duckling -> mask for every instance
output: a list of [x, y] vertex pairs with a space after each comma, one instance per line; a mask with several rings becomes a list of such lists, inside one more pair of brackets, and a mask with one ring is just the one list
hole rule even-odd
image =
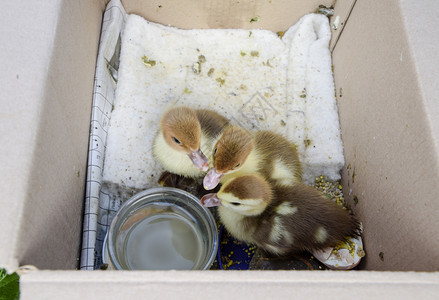
[[205, 152], [211, 157], [212, 142], [221, 132], [228, 123], [227, 119], [213, 111], [201, 109], [196, 110], [182, 106], [169, 109], [162, 117], [159, 131], [156, 135], [153, 145], [153, 155], [162, 165], [169, 172], [188, 177], [198, 177], [203, 175], [209, 168], [209, 162], [204, 152]]
[[213, 189], [220, 181], [224, 182], [232, 176], [234, 177], [241, 176], [245, 174], [258, 173], [268, 179], [273, 180], [282, 185], [290, 185], [300, 181], [302, 177], [302, 169], [295, 146], [280, 135], [270, 131], [260, 131], [253, 134], [237, 126], [229, 126], [224, 131], [215, 144], [213, 152], [213, 166], [204, 178], [203, 183], [206, 190]]
[[283, 255], [306, 250], [310, 251], [326, 249], [335, 245], [349, 236], [358, 234], [360, 230], [360, 224], [354, 216], [313, 188], [297, 181], [293, 186], [281, 185], [268, 181], [258, 174], [251, 174], [229, 179], [223, 184], [217, 194], [211, 193], [202, 197], [201, 201], [204, 206], [219, 206], [218, 211], [222, 222], [226, 228], [235, 238], [255, 245], [272, 254]]

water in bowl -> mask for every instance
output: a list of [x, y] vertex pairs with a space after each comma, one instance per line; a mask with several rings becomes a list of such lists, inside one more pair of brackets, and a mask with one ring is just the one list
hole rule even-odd
[[154, 214], [143, 219], [129, 229], [127, 233], [124, 245], [125, 261], [126, 265], [131, 269], [146, 270], [192, 269], [201, 263], [204, 254], [203, 243], [199, 230], [187, 219], [177, 214], [169, 212], [169, 213]]

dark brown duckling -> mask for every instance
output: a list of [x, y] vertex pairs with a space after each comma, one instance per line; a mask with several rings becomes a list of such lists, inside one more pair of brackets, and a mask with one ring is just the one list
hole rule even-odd
[[204, 206], [214, 206], [219, 205], [219, 215], [226, 228], [236, 239], [254, 244], [268, 252], [277, 255], [283, 255], [305, 250], [310, 251], [327, 249], [346, 239], [346, 237], [355, 235], [360, 232], [360, 224], [354, 216], [313, 188], [299, 182], [291, 186], [287, 186], [271, 183], [259, 175], [254, 174], [231, 178], [225, 182], [218, 193], [205, 195], [201, 200]]

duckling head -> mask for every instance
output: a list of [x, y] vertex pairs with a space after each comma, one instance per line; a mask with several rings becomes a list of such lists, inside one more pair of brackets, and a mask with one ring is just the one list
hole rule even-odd
[[186, 153], [196, 167], [203, 171], [207, 171], [209, 164], [208, 160], [201, 150], [200, 148], [201, 132], [201, 127], [195, 111], [187, 107], [177, 107], [169, 110], [165, 113], [161, 121], [161, 131], [166, 142], [170, 147], [177, 151]]
[[220, 181], [223, 175], [235, 172], [242, 167], [248, 156], [253, 149], [253, 140], [251, 135], [248, 131], [236, 126], [231, 126], [226, 128], [220, 138], [215, 145], [213, 149], [213, 168], [208, 172], [204, 178], [203, 183], [206, 190], [210, 190], [216, 187]]
[[267, 181], [258, 175], [252, 174], [233, 178], [224, 183], [218, 193], [214, 193], [208, 194], [202, 197], [201, 202], [204, 206], [208, 207], [221, 205], [239, 214], [246, 216], [256, 216], [261, 214], [271, 202], [272, 193], [270, 186]]

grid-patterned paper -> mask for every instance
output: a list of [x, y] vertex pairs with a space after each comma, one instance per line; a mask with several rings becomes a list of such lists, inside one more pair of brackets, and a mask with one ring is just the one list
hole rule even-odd
[[[97, 262], [101, 256], [100, 250], [103, 244], [98, 245], [98, 239], [102, 240], [100, 232], [106, 231], [111, 221], [109, 218], [99, 220], [102, 211], [108, 211], [110, 208], [108, 202], [109, 195], [103, 194], [101, 190], [105, 147], [110, 116], [113, 107], [114, 93], [116, 87], [120, 45], [120, 35], [126, 19], [126, 13], [119, 0], [111, 0], [107, 6], [104, 16], [95, 76], [90, 136], [90, 142], [88, 160], [85, 206], [83, 228], [83, 235], [80, 266], [81, 270], [93, 270], [95, 266], [99, 266]], [[117, 210], [117, 206], [112, 209]]]

